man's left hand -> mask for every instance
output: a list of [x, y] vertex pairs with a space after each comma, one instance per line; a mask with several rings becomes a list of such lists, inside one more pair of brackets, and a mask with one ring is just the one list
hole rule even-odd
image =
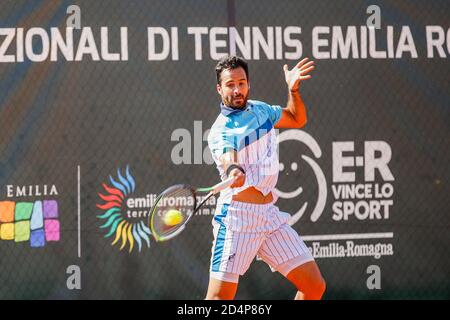
[[289, 70], [286, 63], [283, 67], [285, 75], [285, 79], [289, 89], [292, 92], [298, 91], [301, 81], [311, 78], [310, 72], [314, 69], [314, 61], [309, 61], [309, 58], [303, 58], [293, 69]]

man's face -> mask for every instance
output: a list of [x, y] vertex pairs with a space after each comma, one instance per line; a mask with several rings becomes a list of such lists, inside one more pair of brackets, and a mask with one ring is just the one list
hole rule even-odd
[[222, 71], [221, 76], [221, 83], [217, 85], [217, 90], [222, 99], [222, 102], [227, 106], [235, 108], [241, 108], [245, 107], [248, 99], [249, 89], [249, 85], [244, 68], [239, 67], [235, 69], [226, 69]]

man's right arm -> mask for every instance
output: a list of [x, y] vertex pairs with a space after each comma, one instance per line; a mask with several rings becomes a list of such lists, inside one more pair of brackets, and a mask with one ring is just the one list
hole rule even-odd
[[[245, 181], [245, 173], [244, 173], [239, 169], [240, 167], [238, 160], [237, 152], [235, 150], [231, 150], [226, 152], [219, 157], [219, 160], [222, 165], [224, 169], [224, 172], [227, 172], [229, 177], [235, 177], [236, 180], [234, 182], [231, 186], [233, 188], [240, 187], [244, 185]], [[229, 169], [231, 165], [239, 166], [233, 168], [229, 171], [227, 170]]]
[[314, 69], [314, 62], [309, 60], [307, 57], [298, 63], [292, 70], [288, 69], [287, 65], [284, 65], [285, 80], [288, 86], [289, 92], [287, 107], [282, 110], [282, 114], [279, 120], [275, 125], [275, 128], [302, 128], [306, 123], [307, 119], [306, 112], [306, 108], [299, 92], [300, 83], [305, 80], [306, 80], [312, 77], [308, 73]]

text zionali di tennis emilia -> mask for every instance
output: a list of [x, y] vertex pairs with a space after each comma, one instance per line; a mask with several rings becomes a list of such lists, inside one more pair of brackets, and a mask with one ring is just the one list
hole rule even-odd
[[[185, 29], [177, 27], [147, 27], [147, 50], [147, 61], [180, 60], [181, 52], [179, 43], [189, 41], [194, 49], [187, 52], [196, 60], [210, 59], [217, 60], [226, 54], [239, 54], [248, 60], [299, 60], [304, 54], [317, 59], [385, 59], [418, 58], [421, 53], [417, 49], [411, 28], [406, 25], [399, 27], [387, 26], [379, 30], [362, 25], [360, 26], [316, 26], [309, 30], [300, 26], [246, 26], [242, 28], [224, 27], [189, 26]], [[110, 27], [105, 26], [97, 27], [83, 26], [78, 29], [73, 27], [61, 28], [54, 27], [46, 28], [36, 26], [31, 28], [0, 28], [0, 63], [18, 63], [26, 61], [38, 62], [63, 60], [68, 61], [129, 61], [128, 26]], [[427, 50], [421, 55], [429, 58], [446, 58], [450, 53], [450, 29], [446, 30], [441, 26], [431, 25], [423, 27]], [[380, 38], [387, 42], [386, 50], [376, 46]], [[310, 53], [304, 51], [304, 42], [311, 45]], [[209, 49], [209, 57], [203, 54], [205, 48]]]

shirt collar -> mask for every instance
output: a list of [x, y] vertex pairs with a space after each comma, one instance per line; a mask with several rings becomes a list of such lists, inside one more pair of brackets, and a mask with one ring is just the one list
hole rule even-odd
[[244, 108], [240, 109], [234, 109], [223, 104], [223, 102], [220, 104], [221, 112], [224, 116], [228, 116], [233, 113], [240, 112], [245, 110], [248, 109], [249, 105], [248, 101], [246, 105]]

